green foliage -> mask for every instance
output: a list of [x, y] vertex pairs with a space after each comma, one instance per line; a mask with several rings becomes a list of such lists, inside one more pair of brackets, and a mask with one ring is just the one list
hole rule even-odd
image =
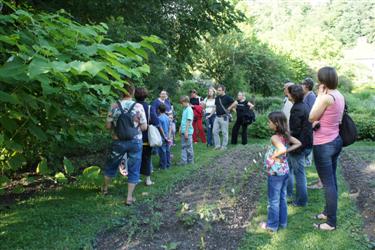
[[64, 170], [67, 175], [71, 175], [74, 171], [74, 167], [72, 163], [68, 158], [64, 157], [63, 163], [64, 167]]
[[281, 110], [283, 103], [283, 99], [279, 97], [271, 96], [273, 97], [266, 97], [256, 96], [255, 100], [254, 101], [255, 106], [254, 108], [257, 112], [262, 114], [264, 113]]
[[358, 114], [352, 113], [351, 115], [356, 125], [358, 132], [358, 139], [361, 140], [375, 140], [375, 120], [373, 115], [365, 114]]
[[68, 180], [65, 175], [61, 172], [59, 172], [54, 175], [56, 176], [54, 176], [57, 182], [60, 183], [64, 184], [68, 182]]
[[51, 173], [51, 169], [49, 168], [47, 164], [47, 160], [43, 158], [39, 163], [37, 166], [36, 173], [42, 175], [49, 175]]
[[96, 166], [90, 166], [92, 167], [85, 168], [81, 176], [79, 176], [79, 180], [80, 184], [86, 185], [89, 186], [95, 186], [97, 187], [102, 185], [103, 180], [103, 176], [101, 175], [101, 171], [100, 167]]
[[7, 29], [0, 29], [0, 58], [2, 63], [0, 67], [0, 103], [0, 142], [1, 156], [0, 167], [2, 171], [16, 170], [22, 167], [25, 162], [33, 163], [41, 155], [52, 159], [65, 145], [85, 143], [87, 138], [103, 132], [104, 115], [110, 101], [123, 91], [123, 77], [139, 79], [150, 72], [149, 66], [145, 63], [149, 51], [154, 52], [152, 44], [160, 44], [160, 40], [156, 36], [142, 37], [141, 42], [133, 42], [113, 43], [106, 37], [107, 25], [103, 23], [96, 25], [82, 25], [72, 20], [63, 11], [53, 14], [42, 13], [38, 14], [19, 9], [9, 14], [0, 14], [0, 24]]
[[216, 82], [224, 84], [233, 96], [237, 91], [241, 90], [246, 92], [263, 94], [267, 96], [281, 93], [283, 83], [287, 78], [294, 81], [298, 81], [308, 74], [308, 67], [300, 60], [295, 59], [287, 54], [277, 53], [268, 46], [258, 40], [254, 34], [248, 35], [233, 32], [228, 34], [212, 38], [208, 41], [203, 43], [203, 48], [197, 56], [197, 68], [201, 70], [206, 76], [214, 78]]
[[256, 121], [249, 126], [249, 136], [252, 138], [268, 139], [271, 137], [272, 133], [268, 126], [268, 114], [261, 114], [263, 115], [259, 115], [256, 117]]

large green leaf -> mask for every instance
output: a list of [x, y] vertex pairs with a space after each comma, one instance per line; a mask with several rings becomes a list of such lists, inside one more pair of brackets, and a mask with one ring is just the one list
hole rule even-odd
[[30, 123], [28, 127], [28, 129], [32, 135], [34, 135], [38, 140], [45, 141], [47, 140], [47, 134], [38, 126], [32, 123]]
[[76, 70], [79, 74], [81, 74], [86, 71], [87, 72], [94, 76], [99, 72], [105, 68], [107, 64], [103, 62], [90, 61], [86, 62], [74, 61], [70, 63], [70, 66]]
[[55, 177], [56, 181], [60, 183], [67, 183], [68, 181], [68, 180], [65, 175], [61, 172], [57, 172], [59, 173], [56, 173], [54, 177]]
[[51, 63], [46, 59], [41, 57], [37, 57], [33, 59], [29, 65], [28, 69], [29, 77], [32, 79], [36, 79], [37, 76], [48, 73], [51, 69]]
[[5, 116], [1, 117], [0, 118], [0, 123], [4, 129], [10, 132], [14, 132], [17, 128], [18, 126], [17, 124], [13, 119], [9, 119], [8, 117]]
[[5, 92], [1, 91], [0, 92], [0, 102], [4, 102], [12, 104], [18, 104], [20, 103], [16, 95], [11, 95]]
[[0, 80], [3, 81], [8, 82], [14, 85], [16, 80], [17, 81], [22, 81], [27, 82], [28, 78], [26, 74], [27, 70], [27, 67], [22, 60], [18, 58], [14, 58], [14, 56], [12, 56], [4, 65], [0, 67]]
[[73, 173], [74, 171], [74, 167], [72, 163], [68, 158], [64, 157], [64, 160], [63, 161], [65, 173], [69, 175]]
[[42, 175], [48, 175], [52, 172], [49, 168], [47, 164], [47, 163], [46, 159], [43, 158], [39, 163], [37, 166], [36, 173]]

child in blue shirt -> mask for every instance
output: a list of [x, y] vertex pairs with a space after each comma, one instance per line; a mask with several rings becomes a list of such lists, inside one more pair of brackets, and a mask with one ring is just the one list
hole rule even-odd
[[[161, 169], [165, 169], [170, 167], [170, 148], [168, 144], [168, 138], [164, 138], [162, 146], [158, 148], [158, 151], [160, 159], [160, 163], [159, 165]], [[164, 133], [164, 135], [168, 136], [170, 127], [170, 122], [169, 118], [166, 114], [166, 107], [164, 104], [160, 104], [159, 108], [158, 109], [159, 114], [158, 118], [160, 123], [160, 125]]]
[[194, 157], [193, 144], [192, 137], [194, 130], [192, 124], [194, 118], [194, 114], [192, 109], [190, 105], [190, 101], [188, 96], [182, 96], [180, 99], [180, 104], [184, 107], [182, 115], [180, 131], [181, 137], [181, 144], [182, 148], [181, 157], [181, 165], [192, 164], [194, 163]]

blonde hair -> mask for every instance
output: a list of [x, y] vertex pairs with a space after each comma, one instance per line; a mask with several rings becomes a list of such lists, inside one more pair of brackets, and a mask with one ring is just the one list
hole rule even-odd
[[189, 103], [190, 102], [190, 98], [187, 96], [181, 96], [179, 100], [181, 104], [182, 102], [186, 103]]

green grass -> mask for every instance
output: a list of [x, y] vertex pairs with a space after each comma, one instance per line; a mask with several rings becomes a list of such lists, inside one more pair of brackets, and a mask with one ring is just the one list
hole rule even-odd
[[[340, 172], [340, 167], [338, 173], [339, 197], [338, 220], [338, 227], [336, 231], [330, 232], [324, 232], [314, 229], [313, 223], [319, 223], [312, 217], [322, 211], [324, 204], [324, 195], [322, 190], [309, 190], [309, 205], [305, 208], [299, 208], [288, 206], [288, 228], [275, 233], [269, 233], [264, 231], [259, 228], [259, 223], [266, 220], [267, 216], [267, 207], [266, 182], [263, 187], [264, 194], [259, 202], [257, 214], [252, 220], [242, 244], [241, 249], [285, 249], [289, 250], [298, 249], [370, 249], [368, 240], [362, 231], [363, 220], [359, 214], [355, 205], [349, 196], [348, 188]], [[318, 177], [314, 166], [307, 168], [308, 183], [317, 180]], [[358, 147], [373, 147], [374, 143], [362, 142], [350, 148], [352, 150]]]
[[[137, 220], [136, 210], [132, 207], [125, 207], [123, 203], [126, 193], [126, 179], [118, 178], [110, 190], [111, 195], [107, 196], [100, 195], [97, 188], [90, 188], [71, 185], [58, 190], [39, 194], [30, 199], [18, 202], [9, 208], [0, 208], [0, 249], [90, 249], [94, 243], [95, 238], [98, 233], [106, 229], [117, 227], [121, 230], [136, 230], [137, 223], [132, 224], [132, 220]], [[321, 211], [324, 201], [322, 191], [316, 190], [309, 192], [309, 205], [306, 209], [289, 207], [289, 224], [287, 229], [274, 234], [263, 232], [258, 229], [259, 222], [266, 219], [266, 186], [264, 185], [261, 199], [258, 206], [257, 214], [250, 225], [242, 243], [242, 249], [367, 249], [367, 241], [361, 230], [362, 220], [349, 196], [347, 187], [341, 175], [339, 175], [339, 187], [340, 191], [338, 221], [338, 229], [334, 232], [321, 232], [313, 229], [313, 216]], [[148, 202], [152, 204], [152, 200], [172, 190], [176, 183], [188, 178], [192, 173], [211, 161], [215, 157], [222, 153], [221, 151], [207, 150], [206, 145], [198, 144], [194, 146], [197, 164], [185, 167], [174, 167], [167, 171], [161, 171], [155, 170], [152, 177], [156, 184], [150, 188], [140, 184], [136, 190], [137, 202]], [[374, 143], [365, 142], [353, 145], [350, 149], [357, 150], [373, 147]], [[308, 178], [309, 182], [317, 178], [314, 167], [309, 167], [308, 172]], [[174, 149], [175, 161], [179, 161], [180, 149], [178, 146]], [[267, 144], [268, 140], [249, 140], [253, 144]], [[148, 223], [152, 224], [157, 229], [157, 213]], [[154, 166], [157, 166], [157, 157], [154, 157]], [[135, 226], [125, 228], [129, 223]]]
[[[124, 206], [123, 202], [127, 191], [126, 179], [118, 178], [114, 183], [114, 187], [110, 188], [111, 196], [102, 196], [97, 188], [86, 188], [73, 185], [57, 190], [39, 194], [30, 199], [18, 202], [9, 208], [0, 208], [0, 235], [1, 249], [69, 249], [90, 248], [98, 232], [116, 226], [121, 226], [134, 216], [134, 208]], [[141, 184], [137, 186], [135, 195], [139, 202], [147, 202], [171, 190], [176, 183], [189, 177], [192, 171], [196, 171], [214, 157], [220, 154], [220, 151], [207, 150], [205, 145], [198, 144], [194, 146], [197, 164], [184, 167], [173, 167], [167, 171], [160, 171], [156, 169], [152, 177], [156, 184], [150, 187]], [[177, 146], [174, 150], [175, 160], [178, 161], [181, 149]], [[157, 166], [157, 157], [153, 157], [155, 161], [153, 166]]]

